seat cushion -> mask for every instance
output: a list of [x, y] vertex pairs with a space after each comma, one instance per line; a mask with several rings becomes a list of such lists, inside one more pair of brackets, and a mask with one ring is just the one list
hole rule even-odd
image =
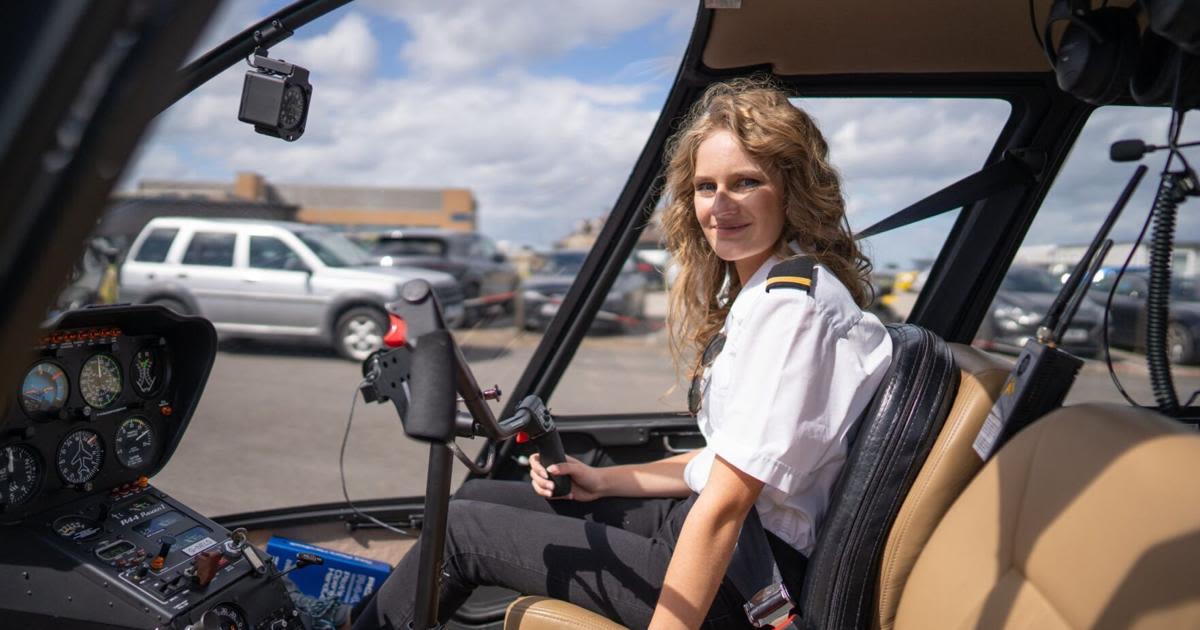
[[545, 597], [528, 596], [519, 598], [509, 605], [505, 615], [504, 630], [562, 630], [566, 628], [588, 630], [623, 630], [624, 627], [598, 614], [567, 602]]
[[1018, 434], [989, 461], [949, 509], [918, 558], [901, 598], [895, 626], [899, 630], [935, 628], [1199, 628], [1200, 620], [1200, 435], [1152, 412], [1120, 406], [1088, 404], [1060, 409]]
[[960, 374], [959, 387], [949, 414], [927, 458], [903, 503], [888, 536], [879, 576], [877, 625], [884, 630], [891, 630], [903, 587], [921, 550], [950, 505], [984, 464], [971, 446], [1011, 370], [1011, 362], [966, 345], [951, 343], [950, 347]]

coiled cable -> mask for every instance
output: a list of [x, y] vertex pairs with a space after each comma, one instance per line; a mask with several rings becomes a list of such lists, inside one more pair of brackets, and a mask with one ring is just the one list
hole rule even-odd
[[1146, 302], [1146, 358], [1153, 392], [1160, 411], [1170, 414], [1178, 410], [1179, 404], [1171, 372], [1166, 340], [1169, 323], [1169, 309], [1173, 244], [1178, 205], [1184, 200], [1186, 187], [1187, 173], [1168, 172], [1163, 175], [1153, 208], [1153, 226], [1150, 249], [1149, 264], [1150, 268], [1148, 294]]

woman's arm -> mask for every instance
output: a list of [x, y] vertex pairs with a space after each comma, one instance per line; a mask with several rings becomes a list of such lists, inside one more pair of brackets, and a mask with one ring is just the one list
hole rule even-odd
[[744, 520], [763, 488], [763, 482], [742, 472], [718, 456], [715, 460], [707, 483], [687, 516], [669, 566], [650, 628], [657, 630], [699, 627], [707, 614], [729, 563]]
[[[691, 491], [684, 480], [684, 470], [688, 462], [698, 454], [698, 450], [652, 462], [599, 468], [589, 466], [571, 458], [566, 462], [551, 466], [550, 474], [566, 474], [572, 477], [572, 493], [565, 498], [587, 501], [606, 496], [633, 497], [687, 497]], [[533, 487], [538, 494], [550, 498], [553, 486], [546, 476], [546, 470], [542, 465], [536, 453], [530, 459]]]

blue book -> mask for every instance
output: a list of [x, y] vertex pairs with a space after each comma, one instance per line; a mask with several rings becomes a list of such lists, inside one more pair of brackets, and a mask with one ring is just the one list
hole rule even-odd
[[276, 567], [283, 572], [296, 564], [298, 553], [305, 552], [314, 554], [324, 558], [324, 564], [310, 566], [296, 570], [287, 576], [303, 594], [318, 598], [335, 597], [347, 604], [354, 604], [368, 597], [380, 588], [390, 573], [392, 567], [386, 563], [273, 536], [268, 542], [266, 551], [274, 560]]

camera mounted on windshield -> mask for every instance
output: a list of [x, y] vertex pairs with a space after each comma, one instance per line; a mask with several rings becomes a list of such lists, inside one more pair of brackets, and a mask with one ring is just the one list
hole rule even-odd
[[256, 132], [294, 142], [304, 133], [312, 91], [307, 69], [280, 59], [269, 59], [268, 48], [293, 34], [276, 19], [268, 28], [255, 32], [255, 40], [258, 45], [248, 62], [254, 69], [247, 71], [245, 76], [238, 120], [254, 125]]

